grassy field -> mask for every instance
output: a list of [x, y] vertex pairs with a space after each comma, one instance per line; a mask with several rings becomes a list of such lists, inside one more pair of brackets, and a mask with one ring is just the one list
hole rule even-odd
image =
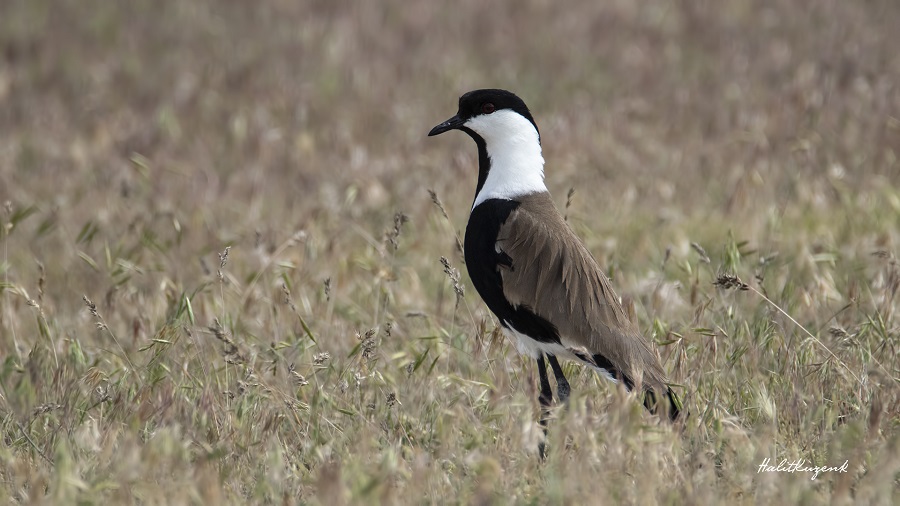
[[[900, 4], [894, 0], [573, 1], [403, 2], [188, 0], [9, 0], [0, 17], [0, 446], [0, 502], [67, 504], [426, 503], [497, 504], [898, 504], [900, 497], [900, 58], [896, 43]], [[468, 281], [459, 247], [475, 188], [476, 149], [462, 133], [428, 140], [428, 129], [455, 113], [458, 94], [481, 86], [513, 89], [530, 105], [542, 132], [548, 187], [661, 354], [691, 417], [673, 426], [659, 422], [618, 389], [574, 364], [565, 366], [574, 390], [570, 405], [554, 413], [548, 461], [539, 462], [535, 371], [496, 331], [495, 323]], [[758, 472], [765, 458], [846, 467], [846, 472]]]

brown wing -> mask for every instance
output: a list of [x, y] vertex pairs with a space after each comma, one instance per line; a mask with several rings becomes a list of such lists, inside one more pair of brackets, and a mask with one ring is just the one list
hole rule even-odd
[[563, 344], [576, 349], [583, 348], [592, 355], [599, 354], [608, 360], [616, 369], [630, 378], [638, 388], [652, 388], [665, 393], [665, 376], [656, 354], [623, 309], [605, 276], [592, 256], [564, 221], [547, 192], [524, 197], [520, 206], [512, 212], [500, 229], [496, 246], [511, 258], [511, 267], [501, 267], [504, 294], [513, 305], [524, 305], [556, 326]]

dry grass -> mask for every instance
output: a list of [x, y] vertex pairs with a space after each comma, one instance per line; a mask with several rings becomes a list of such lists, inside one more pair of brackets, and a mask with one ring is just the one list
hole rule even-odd
[[[445, 5], [390, 2], [12, 0], [0, 16], [0, 397], [0, 502], [7, 503], [490, 503], [887, 504], [900, 502], [900, 330], [898, 318], [900, 275], [900, 59], [894, 43], [900, 7], [894, 0], [610, 2], [464, 2]], [[549, 185], [573, 226], [611, 275], [660, 353], [692, 416], [674, 429], [658, 423], [597, 377], [569, 364], [574, 398], [551, 427], [549, 462], [538, 463], [534, 369], [504, 342], [469, 284], [458, 248], [476, 178], [474, 148], [462, 135], [426, 140], [427, 129], [454, 113], [457, 94], [484, 85], [514, 89], [530, 104], [542, 129]], [[756, 473], [766, 458], [803, 458], [815, 465], [849, 464], [847, 473]]]

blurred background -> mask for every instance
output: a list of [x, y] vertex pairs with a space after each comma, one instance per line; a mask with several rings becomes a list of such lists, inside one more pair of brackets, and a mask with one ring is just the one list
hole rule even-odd
[[[495, 87], [513, 90], [530, 106], [542, 134], [548, 186], [572, 225], [611, 275], [653, 340], [680, 343], [661, 349], [667, 369], [703, 409], [741, 391], [737, 386], [775, 381], [761, 372], [779, 369], [785, 347], [751, 360], [706, 349], [706, 336], [749, 329], [733, 319], [735, 299], [720, 300], [712, 285], [718, 272], [736, 272], [749, 283], [755, 277], [795, 318], [815, 329], [854, 328], [877, 310], [888, 324], [866, 345], [873, 350], [890, 333], [899, 283], [895, 261], [900, 215], [900, 3], [895, 0], [463, 1], [456, 2], [267, 0], [3, 0], [0, 6], [0, 200], [3, 230], [0, 356], [10, 357], [0, 378], [19, 378], [28, 357], [86, 350], [72, 377], [82, 378], [90, 363], [114, 380], [127, 368], [81, 300], [87, 294], [127, 351], [141, 364], [153, 337], [185, 336], [176, 355], [158, 360], [177, 373], [181, 353], [216, 399], [234, 377], [197, 373], [221, 362], [211, 323], [218, 317], [234, 339], [258, 358], [276, 341], [292, 343], [284, 355], [300, 364], [310, 332], [336, 357], [351, 356], [367, 328], [388, 329], [383, 354], [392, 357], [382, 379], [414, 413], [430, 393], [401, 386], [409, 357], [443, 357], [437, 368], [467, 377], [487, 373], [479, 342], [494, 326], [470, 286], [461, 306], [438, 258], [465, 272], [457, 246], [473, 199], [477, 170], [476, 148], [463, 133], [427, 138], [428, 129], [456, 113], [458, 95], [475, 88]], [[833, 384], [800, 374], [821, 350], [816, 347], [764, 406], [785, 408], [798, 425]], [[528, 377], [517, 376], [522, 364], [510, 357], [506, 374], [480, 378], [502, 395], [522, 395], [516, 416], [532, 420]], [[784, 340], [806, 339], [792, 323], [746, 299], [743, 314]], [[57, 394], [37, 388], [5, 391], [4, 410], [26, 414]], [[189, 413], [204, 400], [191, 391], [180, 398], [186, 437], [203, 439], [208, 430]], [[868, 410], [868, 393], [834, 407], [823, 427]], [[711, 390], [698, 371], [733, 371], [728, 355], [745, 367]], [[443, 355], [412, 339], [425, 335], [442, 335]], [[832, 367], [848, 400], [857, 383]], [[726, 411], [756, 400], [740, 397], [711, 417], [727, 417]], [[852, 367], [862, 377], [871, 365], [862, 353]], [[51, 455], [55, 444], [36, 432], [30, 436]], [[282, 285], [290, 286], [292, 312], [286, 309]], [[227, 399], [215, 401], [219, 413], [231, 413]], [[193, 297], [189, 324], [183, 305]], [[353, 377], [342, 369], [331, 382]], [[80, 397], [91, 406], [91, 386]], [[231, 246], [226, 266], [218, 255]]]
[[[109, 238], [143, 226], [166, 241], [184, 233], [199, 239], [179, 246], [188, 257], [210, 254], [220, 244], [261, 236], [275, 243], [316, 221], [331, 235], [347, 234], [343, 217], [376, 235], [396, 210], [417, 217], [432, 207], [426, 188], [435, 189], [461, 231], [473, 195], [477, 163], [474, 148], [464, 135], [426, 139], [428, 128], [455, 113], [457, 96], [471, 89], [496, 86], [517, 92], [532, 109], [542, 133], [549, 186], [561, 206], [568, 188], [574, 188], [574, 221], [603, 235], [624, 219], [640, 225], [636, 233], [687, 248], [687, 241], [664, 235], [677, 220], [714, 220], [754, 238], [771, 214], [782, 215], [787, 207], [834, 207], [842, 192], [877, 192], [900, 179], [900, 58], [890, 36], [900, 23], [900, 7], [895, 1], [713, 1], [587, 2], [564, 6], [552, 1], [438, 3], [309, 1], [28, 1], [5, 1], [0, 28], [0, 197], [20, 210], [33, 206], [38, 233], [27, 241], [11, 242], [11, 260], [41, 255], [41, 251], [68, 248], [87, 223]], [[77, 280], [82, 261], [70, 254], [53, 265]], [[172, 262], [175, 276], [196, 263]], [[658, 256], [667, 245], [657, 241], [650, 252]]]

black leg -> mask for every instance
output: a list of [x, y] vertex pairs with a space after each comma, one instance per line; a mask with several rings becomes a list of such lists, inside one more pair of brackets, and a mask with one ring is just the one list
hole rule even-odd
[[671, 388], [667, 388], [667, 394], [668, 400], [670, 404], [670, 409], [669, 413], [670, 419], [674, 421], [679, 417], [681, 413], [680, 402], [676, 394], [672, 390]]
[[[672, 389], [667, 387], [666, 395], [667, 400], [658, 399], [655, 391], [651, 389], [644, 392], [644, 405], [651, 413], [663, 416], [667, 416], [673, 421], [680, 416], [680, 403]], [[669, 410], [660, 414], [660, 408]]]
[[566, 403], [570, 393], [570, 385], [566, 379], [559, 363], [555, 355], [548, 355], [548, 359], [555, 376], [557, 384], [557, 392], [560, 403]]
[[[539, 421], [544, 433], [545, 439], [548, 431], [548, 427], [549, 409], [552, 402], [552, 392], [543, 355], [541, 355], [536, 359], [537, 363], [540, 383], [541, 388], [538, 400], [541, 407], [541, 415]], [[541, 460], [545, 459], [546, 442], [543, 439], [539, 444], [539, 453]], [[551, 356], [551, 361], [556, 359]]]

